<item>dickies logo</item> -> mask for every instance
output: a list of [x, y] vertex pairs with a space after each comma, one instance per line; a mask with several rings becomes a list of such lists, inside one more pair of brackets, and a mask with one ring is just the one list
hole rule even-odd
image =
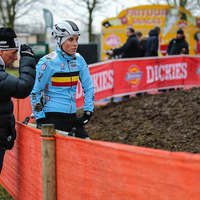
[[44, 64], [41, 66], [41, 70], [44, 71], [46, 68], [47, 67], [46, 64]]
[[141, 80], [143, 72], [141, 71], [140, 70], [138, 66], [134, 65], [130, 66], [127, 73], [126, 74], [125, 81], [129, 81], [128, 82], [131, 87], [135, 87], [138, 86]]
[[200, 62], [197, 68], [196, 73], [199, 77], [200, 79]]
[[65, 64], [66, 63], [61, 63], [60, 65], [62, 68]]

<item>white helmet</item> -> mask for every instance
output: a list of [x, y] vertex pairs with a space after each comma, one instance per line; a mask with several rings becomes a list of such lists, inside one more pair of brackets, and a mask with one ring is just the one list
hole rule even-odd
[[61, 22], [60, 22], [56, 24], [55, 25], [52, 30], [51, 34], [53, 39], [58, 39], [60, 36], [60, 38], [68, 36], [70, 37], [74, 35], [76, 35], [80, 36], [80, 32], [78, 27], [75, 23], [71, 21], [66, 20]]

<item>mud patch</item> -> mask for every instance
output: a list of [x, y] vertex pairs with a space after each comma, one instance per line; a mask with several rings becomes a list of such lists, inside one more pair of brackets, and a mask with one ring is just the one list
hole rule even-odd
[[110, 103], [107, 105], [99, 107], [95, 107], [93, 116], [85, 128], [92, 140], [97, 140], [106, 141], [140, 146], [157, 149], [161, 149], [171, 151], [181, 151], [193, 153], [200, 153], [200, 88], [193, 88], [188, 90], [180, 90], [151, 95], [147, 95], [140, 97], [135, 97], [117, 102]]

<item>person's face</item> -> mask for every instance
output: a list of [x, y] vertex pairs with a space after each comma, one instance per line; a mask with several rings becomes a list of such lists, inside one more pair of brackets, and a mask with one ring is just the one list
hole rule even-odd
[[131, 29], [127, 29], [126, 32], [126, 36], [129, 37], [134, 34], [129, 30]]
[[71, 37], [66, 40], [62, 45], [63, 50], [68, 54], [71, 55], [75, 54], [78, 46], [78, 37], [79, 36], [75, 35]]
[[178, 32], [177, 37], [178, 39], [182, 39], [183, 38], [183, 34], [179, 33]]
[[12, 65], [14, 61], [18, 59], [17, 55], [18, 49], [14, 50], [0, 50], [0, 55], [2, 58], [5, 64], [5, 66], [8, 68], [12, 66], [10, 65]]

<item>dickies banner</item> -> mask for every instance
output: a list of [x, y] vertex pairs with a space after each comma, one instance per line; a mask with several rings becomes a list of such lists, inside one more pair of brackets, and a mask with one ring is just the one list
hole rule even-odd
[[[113, 60], [102, 62], [98, 64], [94, 64], [89, 66], [95, 89], [95, 101], [96, 101], [110, 97], [120, 96], [130, 94], [142, 92], [146, 92], [155, 90], [160, 89], [164, 89], [181, 87], [185, 87], [200, 86], [200, 57], [194, 56], [190, 56], [186, 55], [184, 56], [181, 55], [177, 56], [170, 56], [154, 58], [123, 59]], [[81, 107], [84, 105], [83, 96], [84, 93], [81, 87], [80, 81], [78, 84], [76, 97], [77, 107]]]

